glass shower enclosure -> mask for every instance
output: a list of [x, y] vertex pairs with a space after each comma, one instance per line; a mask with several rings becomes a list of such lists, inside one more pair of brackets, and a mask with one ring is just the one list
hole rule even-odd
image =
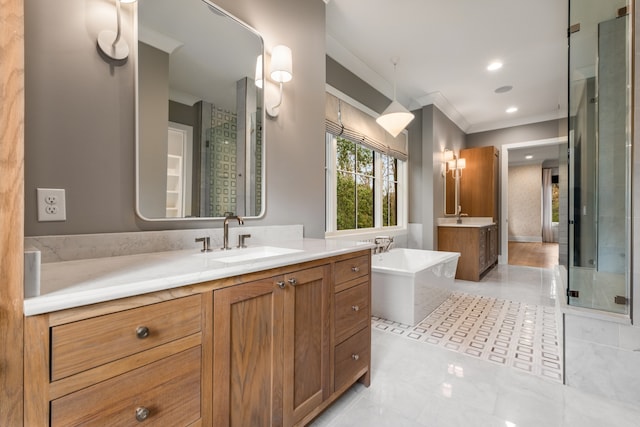
[[631, 122], [631, 31], [632, 21], [630, 0], [569, 0], [569, 151], [567, 167], [569, 190], [568, 217], [568, 255], [567, 259], [568, 281], [567, 299], [570, 305], [629, 315], [630, 305], [631, 219], [631, 167], [632, 163]]

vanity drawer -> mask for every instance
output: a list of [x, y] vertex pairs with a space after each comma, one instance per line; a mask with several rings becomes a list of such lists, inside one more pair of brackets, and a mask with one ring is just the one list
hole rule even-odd
[[[52, 401], [51, 406], [51, 426], [70, 426], [74, 425], [99, 426], [136, 425], [143, 421], [150, 425], [183, 426], [192, 424], [201, 418], [201, 346], [197, 346], [171, 356]], [[144, 410], [149, 410], [145, 418]]]
[[335, 263], [335, 272], [334, 283], [338, 285], [369, 274], [369, 266], [371, 257], [369, 254], [341, 261]]
[[369, 365], [370, 353], [370, 330], [367, 328], [362, 330], [336, 347], [334, 356], [335, 362], [334, 390], [337, 390], [344, 385], [356, 379], [355, 376]]
[[370, 321], [369, 304], [369, 282], [365, 282], [335, 294], [335, 335], [336, 343], [340, 343], [350, 336], [368, 325]]
[[186, 297], [123, 311], [53, 327], [51, 333], [51, 379], [54, 381], [86, 370], [201, 331], [201, 299], [200, 294]]

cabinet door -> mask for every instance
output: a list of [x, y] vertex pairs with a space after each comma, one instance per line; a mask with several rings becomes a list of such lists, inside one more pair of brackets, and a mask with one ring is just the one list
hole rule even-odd
[[282, 283], [282, 277], [275, 277], [230, 287], [214, 292], [214, 358], [213, 362], [214, 372], [213, 406], [215, 426], [283, 426], [282, 411], [283, 345], [283, 307], [285, 290], [281, 289], [277, 282]]
[[330, 312], [328, 307], [330, 287], [328, 266], [321, 266], [285, 275], [286, 290], [285, 295], [285, 304], [284, 391], [283, 395], [285, 426], [293, 425], [318, 406], [329, 393], [328, 387], [329, 381], [329, 350]]

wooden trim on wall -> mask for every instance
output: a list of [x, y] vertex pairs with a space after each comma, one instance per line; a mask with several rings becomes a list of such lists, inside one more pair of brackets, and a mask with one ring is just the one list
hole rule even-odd
[[24, 0], [0, 0], [0, 217], [0, 403], [0, 425], [13, 426], [23, 426], [23, 284], [24, 199]]

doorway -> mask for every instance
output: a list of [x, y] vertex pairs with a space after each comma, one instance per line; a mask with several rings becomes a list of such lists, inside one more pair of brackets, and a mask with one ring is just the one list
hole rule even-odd
[[[561, 194], [565, 194], [562, 188], [566, 186], [559, 171], [562, 166], [561, 152], [566, 152], [567, 140], [566, 136], [548, 139], [505, 144], [501, 148], [501, 254], [499, 260], [501, 264], [521, 265], [546, 268], [551, 268], [559, 263], [561, 256], [559, 243], [565, 236], [560, 233], [558, 225], [561, 209]], [[543, 169], [548, 169], [546, 187], [542, 181]], [[549, 208], [555, 212], [551, 220]], [[554, 206], [548, 205], [556, 200]], [[549, 194], [544, 194], [546, 188]]]

